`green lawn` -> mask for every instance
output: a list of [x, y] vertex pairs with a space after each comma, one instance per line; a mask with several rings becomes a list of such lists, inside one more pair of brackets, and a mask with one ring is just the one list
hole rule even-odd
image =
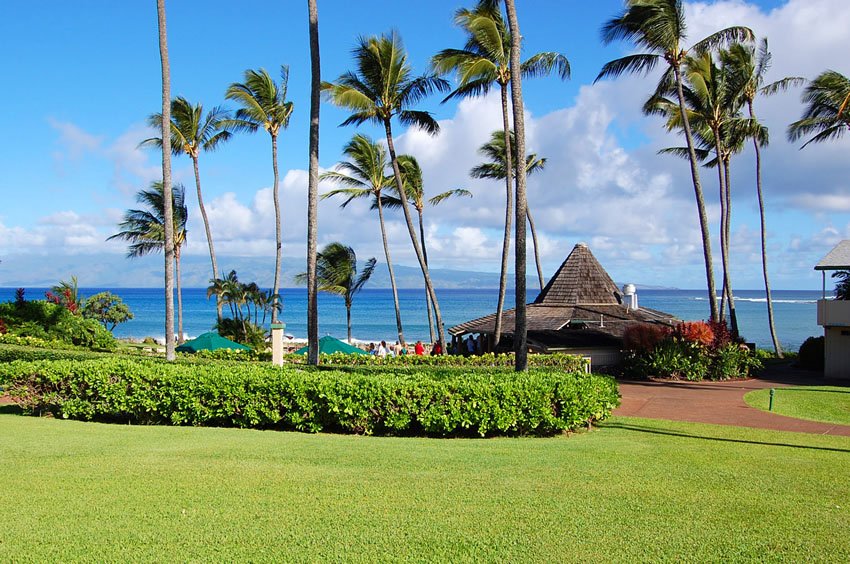
[[[778, 414], [796, 418], [837, 424], [850, 425], [850, 387], [822, 386], [776, 388], [773, 411]], [[769, 389], [764, 389], [747, 393], [744, 398], [749, 405], [767, 411], [769, 407]]]
[[594, 431], [569, 437], [472, 440], [448, 440], [321, 435], [228, 429], [108, 425], [17, 416], [4, 406], [0, 424], [0, 561], [231, 561], [258, 560], [605, 561], [850, 560], [850, 480], [850, 439], [617, 417]]

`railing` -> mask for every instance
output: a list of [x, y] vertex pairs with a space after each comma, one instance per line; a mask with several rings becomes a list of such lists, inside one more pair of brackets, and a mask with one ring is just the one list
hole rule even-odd
[[818, 325], [828, 327], [833, 326], [850, 327], [850, 300], [820, 299], [817, 303], [817, 321]]

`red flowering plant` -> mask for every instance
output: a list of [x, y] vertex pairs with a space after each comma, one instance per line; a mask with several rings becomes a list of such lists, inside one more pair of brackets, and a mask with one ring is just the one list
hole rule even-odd
[[701, 345], [705, 347], [713, 348], [713, 344], [715, 340], [715, 334], [711, 325], [702, 321], [697, 321], [693, 322], [684, 322], [676, 326], [675, 335], [684, 341]]

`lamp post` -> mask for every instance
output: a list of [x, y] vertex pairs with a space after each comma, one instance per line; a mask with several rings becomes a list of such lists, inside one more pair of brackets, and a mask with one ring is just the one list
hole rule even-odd
[[281, 322], [282, 323], [272, 323], [271, 326], [272, 354], [272, 363], [278, 366], [283, 366], [283, 338], [286, 324]]

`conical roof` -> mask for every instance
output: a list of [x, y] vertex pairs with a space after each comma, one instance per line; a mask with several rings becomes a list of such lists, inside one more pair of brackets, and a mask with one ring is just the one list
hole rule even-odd
[[621, 303], [621, 295], [617, 287], [611, 278], [584, 243], [578, 243], [533, 303], [543, 305], [557, 306], [574, 305], [617, 305]]

